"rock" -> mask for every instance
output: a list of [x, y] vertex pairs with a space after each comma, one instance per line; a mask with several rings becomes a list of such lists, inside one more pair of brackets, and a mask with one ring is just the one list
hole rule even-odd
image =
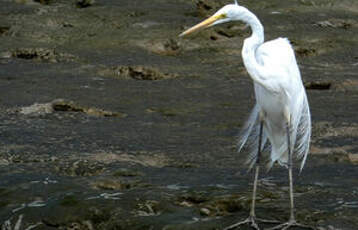
[[211, 212], [209, 209], [205, 208], [201, 208], [200, 210], [200, 214], [204, 216], [210, 216]]
[[52, 113], [54, 110], [52, 104], [53, 103], [46, 103], [42, 104], [36, 103], [35, 104], [28, 106], [20, 108], [19, 114], [20, 113], [25, 115], [36, 116], [41, 116], [43, 115]]
[[345, 19], [332, 18], [332, 19], [321, 21], [314, 23], [315, 26], [324, 27], [339, 28], [344, 29], [348, 29], [353, 26], [352, 25], [356, 24], [356, 22], [352, 20], [343, 20]]
[[119, 67], [104, 68], [98, 71], [98, 74], [102, 76], [114, 77], [119, 78], [141, 80], [149, 80], [151, 81], [168, 79], [177, 78], [178, 76], [177, 74], [165, 73], [162, 72], [157, 69], [152, 67], [142, 66], [117, 66]]
[[353, 91], [357, 92], [358, 90], [358, 80], [352, 79], [345, 79], [347, 80], [339, 81], [333, 84], [333, 88], [338, 91], [349, 92], [349, 91]]
[[59, 165], [55, 168], [58, 173], [66, 175], [71, 176], [90, 176], [97, 175], [101, 174], [104, 170], [104, 166], [102, 163], [98, 162], [91, 162], [87, 160], [77, 160], [73, 162], [69, 162], [61, 163], [63, 162], [58, 162]]
[[130, 78], [138, 80], [159, 80], [171, 78], [175, 78], [178, 76], [174, 74], [163, 73], [156, 69], [151, 67], [137, 66], [123, 66], [118, 68], [118, 75], [126, 78]]
[[34, 0], [32, 1], [37, 2], [41, 4], [46, 5], [50, 4], [52, 1], [53, 0]]
[[356, 164], [358, 164], [358, 154], [349, 153], [348, 156], [349, 159], [351, 163]]
[[332, 84], [331, 82], [325, 81], [311, 81], [309, 82], [305, 82], [304, 85], [307, 90], [329, 90], [331, 88]]
[[121, 190], [130, 189], [138, 186], [141, 185], [140, 181], [136, 180], [128, 180], [110, 179], [102, 179], [93, 183], [92, 186], [93, 187], [96, 189], [113, 190]]
[[12, 57], [23, 59], [29, 59], [55, 63], [63, 61], [70, 62], [74, 61], [76, 57], [70, 54], [57, 52], [55, 49], [39, 48], [17, 48], [16, 50], [12, 52]]
[[134, 211], [135, 215], [140, 216], [156, 216], [161, 214], [160, 208], [159, 206], [159, 202], [154, 200], [148, 200], [143, 203], [139, 203], [138, 206], [138, 210]]
[[131, 177], [142, 176], [143, 174], [137, 171], [132, 170], [124, 168], [120, 169], [119, 169], [113, 173], [113, 176], [118, 177]]
[[8, 160], [6, 159], [0, 159], [0, 166], [6, 166], [10, 164]]
[[95, 0], [76, 0], [76, 6], [79, 8], [85, 8], [91, 6], [95, 3]]
[[0, 58], [4, 59], [8, 59], [12, 57], [12, 53], [8, 51], [3, 51], [5, 52], [0, 52]]
[[183, 201], [177, 204], [181, 205], [179, 206], [188, 207], [192, 207], [193, 205], [193, 204], [187, 201]]
[[77, 104], [72, 101], [68, 101], [63, 99], [57, 99], [52, 102], [51, 103], [53, 110], [53, 111], [72, 112], [82, 112], [92, 116], [105, 117], [119, 117], [123, 118], [127, 116], [127, 114], [119, 112], [116, 112], [108, 111], [92, 107], [88, 107], [82, 106]]
[[142, 44], [143, 48], [145, 48], [154, 53], [171, 56], [174, 55], [178, 54], [180, 50], [180, 45], [178, 41], [173, 39], [167, 39], [169, 40], [159, 41], [153, 41]]
[[11, 27], [9, 26], [0, 26], [0, 36], [3, 35], [4, 35], [9, 31]]
[[196, 3], [197, 11], [198, 15], [204, 17], [206, 17], [213, 14], [214, 12], [215, 11], [224, 5], [224, 3], [220, 1], [212, 0], [196, 0], [195, 3]]

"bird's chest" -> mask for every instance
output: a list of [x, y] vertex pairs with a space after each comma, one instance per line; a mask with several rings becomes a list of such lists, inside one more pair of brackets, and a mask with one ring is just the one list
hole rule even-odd
[[279, 121], [283, 121], [284, 115], [284, 110], [287, 105], [287, 97], [288, 96], [283, 93], [274, 93], [271, 91], [269, 91], [260, 85], [256, 84], [255, 85], [255, 92], [256, 100], [259, 105], [261, 110], [264, 114], [266, 118], [275, 120]]

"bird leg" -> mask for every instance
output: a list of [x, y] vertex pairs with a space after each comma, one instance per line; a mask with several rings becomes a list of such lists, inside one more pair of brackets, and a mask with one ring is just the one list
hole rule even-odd
[[250, 224], [250, 226], [254, 229], [259, 230], [259, 228], [256, 222], [257, 221], [269, 223], [276, 223], [279, 221], [268, 220], [257, 218], [255, 214], [255, 207], [256, 195], [258, 178], [260, 166], [259, 166], [261, 154], [262, 137], [263, 125], [263, 121], [260, 122], [259, 139], [258, 148], [258, 152], [255, 164], [255, 175], [253, 188], [252, 199], [249, 217], [243, 221], [236, 223], [225, 228], [223, 229], [226, 230], [230, 230], [244, 224]]
[[290, 217], [288, 222], [281, 224], [271, 228], [265, 229], [268, 230], [273, 230], [280, 229], [285, 230], [291, 227], [298, 227], [310, 229], [315, 229], [314, 227], [305, 225], [299, 223], [295, 220], [294, 209], [294, 205], [293, 186], [292, 167], [292, 154], [291, 150], [290, 131], [290, 119], [287, 120], [289, 120], [287, 124], [286, 130], [287, 134], [288, 156], [288, 162], [289, 182], [290, 202]]

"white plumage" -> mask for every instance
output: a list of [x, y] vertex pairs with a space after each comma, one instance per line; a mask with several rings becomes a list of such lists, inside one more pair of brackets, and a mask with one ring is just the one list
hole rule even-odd
[[[255, 163], [257, 155], [259, 127], [259, 113], [262, 112], [264, 122], [262, 148], [269, 138], [270, 158], [267, 168], [271, 168], [274, 162], [278, 161], [282, 165], [287, 165], [288, 161], [286, 126], [285, 109], [289, 110], [290, 121], [291, 125], [290, 129], [291, 133], [291, 147], [293, 154], [298, 158], [302, 158], [301, 171], [303, 167], [309, 150], [309, 145], [311, 130], [311, 126], [310, 113], [307, 98], [296, 61], [294, 52], [287, 38], [279, 38], [265, 43], [257, 47], [255, 57], [257, 61], [265, 70], [265, 83], [261, 83], [254, 82], [254, 86], [256, 99], [256, 104], [244, 128], [239, 137], [239, 152], [245, 145], [249, 150], [248, 162], [251, 168]], [[247, 55], [243, 52], [243, 56]]]
[[269, 154], [268, 169], [276, 162], [287, 167], [289, 173], [290, 191], [290, 220], [271, 229], [286, 229], [292, 226], [308, 227], [296, 222], [294, 215], [293, 180], [292, 173], [292, 156], [302, 158], [301, 171], [305, 163], [309, 149], [311, 130], [310, 112], [307, 98], [293, 50], [287, 38], [280, 38], [264, 43], [264, 30], [262, 25], [255, 15], [244, 7], [238, 5], [235, 0], [235, 4], [226, 5], [209, 18], [185, 31], [180, 36], [189, 34], [199, 29], [230, 21], [242, 21], [248, 24], [252, 31], [252, 35], [245, 39], [242, 51], [242, 56], [246, 69], [253, 81], [256, 99], [256, 103], [240, 135], [238, 145], [239, 150], [248, 149], [248, 162], [251, 166], [256, 165], [252, 202], [249, 217], [245, 220], [229, 226], [225, 230], [232, 229], [248, 222], [254, 229], [259, 229], [256, 220], [260, 220], [255, 216], [255, 204], [257, 184], [260, 166], [260, 160], [262, 153], [267, 147]]

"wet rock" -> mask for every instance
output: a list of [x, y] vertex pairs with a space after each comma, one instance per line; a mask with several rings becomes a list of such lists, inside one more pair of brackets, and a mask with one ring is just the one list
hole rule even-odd
[[58, 99], [54, 101], [50, 104], [52, 105], [54, 111], [69, 112], [84, 112], [84, 108], [78, 105], [71, 101], [67, 101], [62, 99]]
[[192, 203], [184, 200], [185, 201], [182, 201], [178, 203], [177, 204], [184, 207], [191, 207], [194, 205]]
[[358, 80], [350, 79], [346, 79], [348, 80], [345, 80], [334, 83], [332, 88], [333, 88], [338, 91], [342, 91], [346, 92], [351, 91], [358, 91]]
[[74, 55], [64, 53], [60, 53], [53, 49], [39, 48], [19, 48], [12, 52], [12, 56], [16, 58], [25, 59], [35, 60], [51, 62], [55, 63], [58, 62], [62, 61], [71, 62], [75, 60], [76, 59]]
[[336, 148], [330, 147], [324, 147], [320, 146], [312, 145], [310, 152], [312, 154], [317, 154], [317, 155], [322, 154], [326, 154], [330, 155], [333, 154], [341, 154], [342, 156], [347, 155], [347, 153], [348, 149], [344, 147], [334, 147]]
[[127, 79], [144, 80], [162, 80], [167, 79], [176, 78], [179, 76], [176, 74], [164, 73], [155, 68], [151, 67], [139, 66], [118, 66], [120, 67], [107, 68], [103, 69], [98, 72], [99, 75], [103, 76], [118, 77]]
[[200, 215], [206, 216], [210, 216], [211, 215], [211, 211], [207, 208], [201, 208], [200, 211]]
[[0, 26], [0, 37], [2, 35], [6, 35], [10, 29], [12, 27], [8, 26]]
[[142, 11], [140, 11], [134, 10], [136, 11], [131, 11], [128, 15], [128, 16], [133, 17], [140, 17], [146, 15], [146, 13]]
[[137, 171], [129, 169], [123, 168], [122, 169], [116, 170], [113, 174], [113, 176], [118, 177], [131, 177], [142, 176], [143, 174]]
[[26, 115], [37, 116], [41, 116], [47, 114], [53, 113], [54, 111], [53, 104], [51, 103], [42, 103], [44, 104], [35, 103], [35, 104], [28, 106], [20, 108], [19, 114], [20, 113]]
[[137, 210], [134, 211], [134, 214], [137, 216], [156, 216], [161, 214], [161, 212], [159, 206], [159, 202], [154, 200], [148, 200], [144, 202], [146, 203], [139, 203], [137, 206]]
[[332, 83], [327, 81], [312, 81], [308, 82], [305, 82], [304, 85], [307, 90], [327, 90], [331, 89]]
[[346, 20], [342, 19], [334, 18], [332, 19], [327, 20], [323, 21], [320, 21], [313, 24], [316, 26], [323, 27], [340, 28], [344, 29], [348, 29], [353, 26], [356, 22], [352, 20]]
[[203, 192], [188, 192], [190, 193], [186, 193], [180, 196], [178, 204], [183, 204], [184, 201], [186, 204], [190, 204], [194, 205], [199, 204], [205, 202], [209, 200], [209, 197]]
[[168, 39], [170, 40], [166, 40], [163, 45], [165, 50], [167, 54], [176, 54], [178, 51], [180, 47], [178, 41], [173, 39]]
[[68, 101], [63, 99], [57, 99], [49, 103], [36, 103], [32, 105], [20, 108], [18, 113], [31, 116], [40, 116], [53, 113], [54, 112], [80, 112], [85, 113], [92, 116], [105, 117], [120, 117], [122, 118], [128, 116], [124, 113], [108, 111], [91, 107], [80, 106], [72, 101]]
[[8, 59], [12, 57], [12, 53], [8, 51], [3, 51], [5, 52], [0, 52], [0, 59]]
[[10, 162], [6, 159], [0, 158], [0, 166], [5, 166], [10, 164]]
[[317, 49], [304, 47], [295, 46], [294, 48], [296, 55], [303, 57], [306, 57], [316, 55], [317, 51], [315, 50]]
[[48, 154], [42, 154], [34, 155], [28, 150], [33, 150], [33, 146], [29, 145], [18, 145], [12, 144], [14, 145], [8, 145], [2, 146], [1, 150], [4, 151], [1, 156], [0, 161], [6, 164], [30, 163], [39, 163], [50, 162], [54, 162], [58, 160], [56, 157], [51, 156]]
[[246, 209], [247, 204], [246, 198], [238, 196], [239, 195], [226, 195], [224, 196], [214, 197], [207, 202], [204, 203], [199, 206], [203, 206], [200, 210], [200, 214], [208, 216], [223, 216], [227, 215], [231, 213], [237, 212], [241, 210]]
[[76, 0], [76, 6], [79, 8], [84, 8], [92, 6], [95, 2], [95, 0]]
[[66, 230], [82, 230], [81, 225], [82, 224], [78, 223], [74, 222], [76, 223], [71, 223], [66, 226]]
[[83, 224], [85, 228], [86, 226], [88, 230], [94, 230], [94, 227], [91, 221], [90, 220], [86, 220], [82, 222], [82, 226]]
[[199, 213], [203, 216], [224, 216], [230, 213], [236, 212], [241, 210], [245, 208], [246, 210], [248, 200], [246, 197], [237, 195], [211, 196], [203, 192], [191, 192], [183, 194], [179, 198], [178, 205], [186, 207], [198, 207]]
[[348, 153], [348, 157], [351, 163], [356, 164], [358, 164], [358, 154], [354, 154], [350, 153], [349, 155]]
[[52, 102], [52, 106], [54, 111], [60, 111], [67, 112], [65, 111], [74, 112], [81, 112], [94, 116], [113, 117], [120, 117], [122, 118], [128, 116], [124, 113], [108, 111], [91, 107], [87, 107], [81, 106], [71, 101], [67, 101], [62, 99], [57, 99]]
[[138, 80], [159, 80], [171, 78], [175, 78], [178, 76], [174, 74], [163, 73], [158, 70], [154, 68], [141, 66], [123, 66], [118, 68], [118, 75], [126, 78], [130, 78]]
[[171, 165], [173, 167], [186, 169], [184, 168], [198, 168], [201, 166], [199, 165], [194, 163], [188, 162], [172, 162]]
[[349, 149], [346, 147], [345, 146], [341, 147], [331, 148], [333, 147], [327, 148], [329, 147], [324, 147], [312, 146], [311, 151], [310, 149], [310, 154], [321, 155], [328, 155], [326, 156], [325, 157], [325, 161], [335, 162], [340, 163], [349, 163], [347, 162], [355, 163], [355, 156], [351, 156], [352, 158], [351, 160], [350, 157]]
[[37, 2], [41, 4], [46, 5], [50, 4], [53, 0], [34, 0], [32, 1]]
[[91, 157], [91, 160], [98, 162], [103, 162], [101, 163], [107, 164], [117, 162], [126, 162], [129, 164], [138, 164], [147, 167], [151, 167], [160, 168], [171, 165], [172, 160], [165, 155], [165, 154], [158, 152], [139, 151], [137, 152], [129, 152], [107, 153], [98, 153]]
[[144, 185], [144, 184], [137, 180], [128, 180], [110, 179], [104, 179], [95, 182], [91, 185], [96, 189], [113, 190], [124, 190], [129, 189], [140, 186], [140, 185]]
[[76, 160], [78, 161], [71, 162], [67, 162], [63, 163], [59, 162], [55, 169], [58, 173], [70, 176], [90, 176], [97, 175], [101, 174], [104, 170], [104, 168], [105, 168], [103, 164], [98, 162], [91, 162], [87, 160]]
[[146, 41], [136, 42], [136, 43], [138, 46], [157, 54], [171, 56], [176, 55], [179, 53], [180, 49], [180, 45], [181, 45], [177, 40], [173, 39], [166, 39], [168, 40], [150, 41]]
[[204, 17], [206, 17], [213, 14], [216, 10], [223, 6], [227, 2], [212, 0], [196, 0], [195, 3], [197, 8], [197, 12], [199, 16]]

